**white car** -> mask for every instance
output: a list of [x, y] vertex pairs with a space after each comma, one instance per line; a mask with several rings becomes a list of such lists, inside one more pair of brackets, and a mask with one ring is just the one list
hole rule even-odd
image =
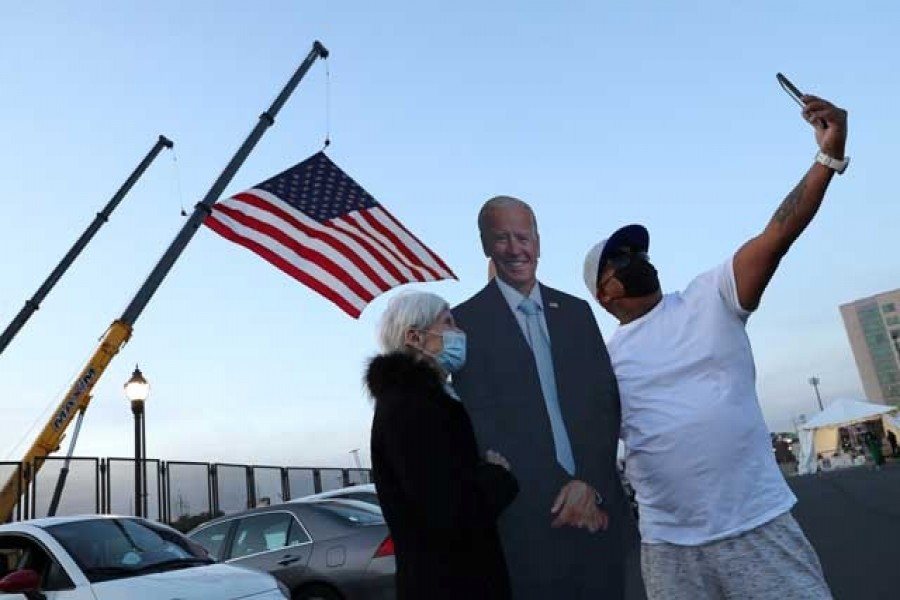
[[62, 600], [283, 600], [290, 597], [285, 588], [270, 575], [230, 565], [215, 563], [202, 547], [170, 527], [140, 518], [99, 515], [76, 517], [57, 517], [0, 525], [0, 599]]

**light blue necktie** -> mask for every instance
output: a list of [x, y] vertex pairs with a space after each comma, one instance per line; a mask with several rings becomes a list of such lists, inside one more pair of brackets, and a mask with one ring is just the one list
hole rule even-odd
[[534, 300], [527, 298], [520, 303], [518, 308], [526, 317], [527, 336], [534, 355], [547, 412], [550, 422], [555, 446], [557, 459], [560, 465], [572, 476], [575, 471], [575, 463], [569, 440], [559, 405], [550, 342], [541, 324], [540, 313], [542, 309]]

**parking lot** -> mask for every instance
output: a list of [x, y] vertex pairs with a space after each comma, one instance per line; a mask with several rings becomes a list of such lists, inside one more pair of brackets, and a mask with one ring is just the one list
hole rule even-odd
[[[900, 597], [900, 568], [898, 564], [900, 557], [900, 463], [891, 463], [877, 472], [868, 466], [787, 479], [799, 501], [793, 512], [819, 554], [826, 576], [836, 600], [892, 600]], [[631, 563], [629, 600], [644, 599], [639, 583], [639, 560], [633, 554]]]
[[899, 597], [898, 554], [900, 547], [900, 463], [890, 463], [884, 468], [877, 471], [864, 467], [788, 479], [799, 500], [794, 513], [818, 552], [835, 597], [840, 600], [862, 598], [869, 600], [887, 600]]

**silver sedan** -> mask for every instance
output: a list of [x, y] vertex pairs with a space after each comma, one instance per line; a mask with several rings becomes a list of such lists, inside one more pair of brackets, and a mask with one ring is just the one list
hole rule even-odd
[[218, 518], [196, 528], [187, 535], [205, 547], [214, 559], [236, 565], [261, 570], [273, 575], [288, 587], [294, 600], [385, 600], [395, 598], [395, 563], [393, 543], [379, 507], [370, 504], [349, 500], [326, 499], [313, 501], [300, 500], [246, 511]]

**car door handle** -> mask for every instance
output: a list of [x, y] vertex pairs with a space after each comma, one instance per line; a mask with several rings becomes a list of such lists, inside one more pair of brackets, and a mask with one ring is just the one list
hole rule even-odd
[[288, 555], [283, 558], [276, 563], [281, 566], [286, 566], [301, 560], [301, 557]]

